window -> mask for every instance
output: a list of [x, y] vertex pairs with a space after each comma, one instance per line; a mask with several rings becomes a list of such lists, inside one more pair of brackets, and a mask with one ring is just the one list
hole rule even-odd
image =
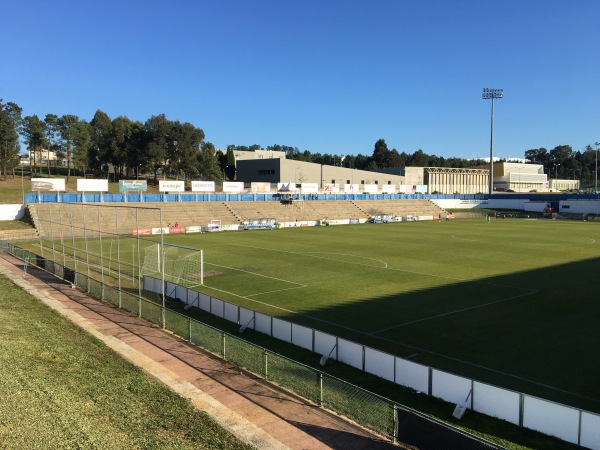
[[347, 184], [351, 184], [351, 180], [347, 180], [346, 183]]

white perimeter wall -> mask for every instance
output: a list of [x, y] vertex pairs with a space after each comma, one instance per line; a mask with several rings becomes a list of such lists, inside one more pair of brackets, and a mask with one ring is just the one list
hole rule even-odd
[[23, 218], [25, 209], [25, 205], [17, 204], [7, 204], [3, 205], [0, 205], [0, 220], [15, 220]]
[[[418, 392], [442, 399], [454, 404], [464, 403], [468, 397], [468, 408], [560, 439], [596, 450], [600, 450], [600, 415], [570, 407], [521, 393], [493, 386], [432, 368], [313, 329], [253, 311], [169, 282], [165, 282], [165, 294], [220, 317], [286, 342], [290, 342], [316, 353], [347, 364]], [[145, 275], [143, 289], [158, 293], [162, 293], [162, 281]]]
[[[492, 199], [486, 200], [471, 200], [449, 199], [432, 199], [432, 202], [445, 209], [475, 209], [479, 208], [496, 209], [514, 209], [535, 212], [542, 212], [549, 202], [545, 201], [531, 201], [528, 199]], [[587, 214], [600, 214], [600, 200], [563, 200], [559, 202], [559, 212], [564, 213]]]

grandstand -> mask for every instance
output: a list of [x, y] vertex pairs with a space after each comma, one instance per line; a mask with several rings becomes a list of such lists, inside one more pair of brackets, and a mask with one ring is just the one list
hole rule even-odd
[[[134, 229], [167, 227], [176, 223], [181, 227], [192, 226], [206, 226], [213, 221], [219, 221], [223, 225], [242, 225], [245, 221], [258, 218], [271, 218], [279, 223], [344, 219], [367, 219], [374, 214], [384, 213], [391, 216], [404, 217], [410, 214], [418, 216], [435, 216], [446, 212], [431, 200], [296, 200], [289, 203], [274, 201], [182, 202], [108, 203], [28, 203], [28, 212], [32, 222], [41, 236], [65, 237], [65, 233], [81, 235], [85, 221], [99, 223], [102, 232], [112, 234], [130, 235]], [[82, 205], [98, 205], [103, 206], [91, 217], [85, 217]], [[60, 224], [74, 224], [74, 232], [72, 228], [61, 229]], [[149, 209], [160, 210], [163, 214], [148, 214]], [[44, 222], [39, 220], [40, 216], [45, 218]], [[52, 224], [53, 229], [46, 229]], [[117, 222], [119, 229], [115, 229]]]
[[447, 213], [446, 211], [430, 200], [404, 200], [400, 201], [396, 200], [366, 200], [362, 201], [357, 201], [353, 202], [363, 211], [370, 216], [376, 214], [385, 213], [390, 216], [405, 217], [411, 214], [418, 216], [434, 216]]

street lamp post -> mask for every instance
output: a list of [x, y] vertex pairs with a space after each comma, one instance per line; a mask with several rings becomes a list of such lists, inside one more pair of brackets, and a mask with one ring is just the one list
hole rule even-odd
[[484, 88], [482, 96], [483, 99], [491, 99], [491, 122], [490, 145], [490, 159], [489, 182], [489, 194], [492, 195], [493, 193], [493, 147], [494, 125], [494, 99], [499, 99], [503, 98], [503, 89]]

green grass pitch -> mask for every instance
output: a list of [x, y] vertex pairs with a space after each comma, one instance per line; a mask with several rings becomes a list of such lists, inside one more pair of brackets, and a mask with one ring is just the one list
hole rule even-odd
[[600, 346], [600, 293], [598, 286], [600, 271], [600, 227], [595, 223], [530, 220], [498, 219], [491, 222], [477, 220], [342, 226], [165, 236], [165, 242], [204, 249], [205, 273], [203, 292], [257, 311], [308, 326], [424, 364], [482, 381], [594, 411], [600, 411], [600, 361], [597, 351]]

